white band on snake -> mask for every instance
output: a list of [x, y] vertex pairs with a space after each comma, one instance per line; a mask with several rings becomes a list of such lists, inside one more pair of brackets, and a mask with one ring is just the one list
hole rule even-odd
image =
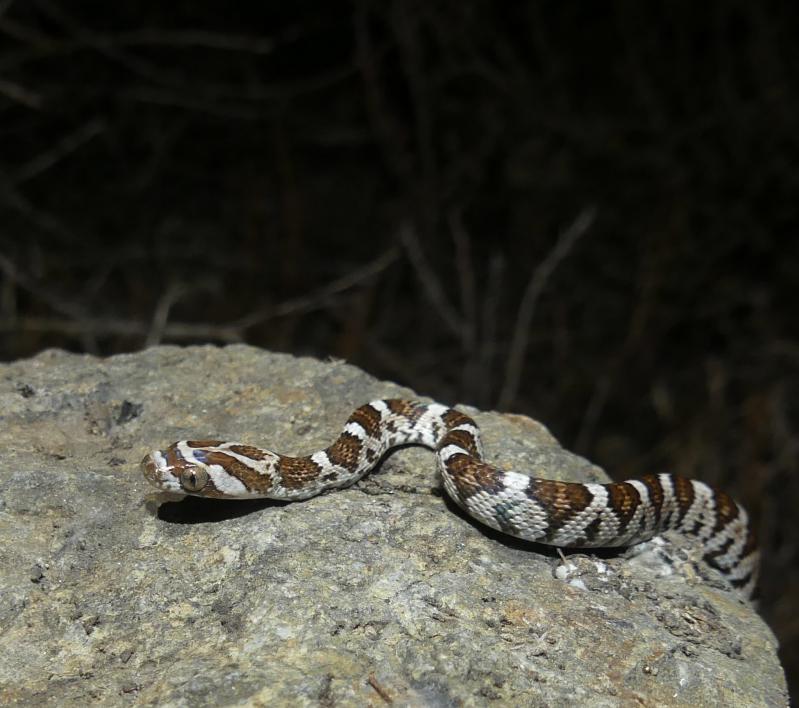
[[142, 460], [142, 469], [146, 478], [161, 490], [205, 497], [232, 499], [267, 498], [285, 500], [304, 500], [326, 490], [350, 485], [370, 471], [390, 448], [411, 443], [434, 448], [446, 491], [453, 500], [472, 517], [494, 529], [514, 537], [560, 547], [623, 547], [647, 540], [662, 531], [675, 530], [695, 538], [702, 547], [704, 561], [721, 572], [744, 595], [750, 597], [757, 582], [758, 550], [746, 511], [727, 494], [704, 483], [669, 474], [649, 475], [626, 481], [607, 484], [571, 483], [536, 478], [527, 474], [501, 470], [483, 461], [479, 430], [475, 422], [464, 413], [440, 404], [394, 399], [373, 401], [354, 410], [338, 438], [328, 448], [303, 457], [287, 457], [255, 446], [211, 440], [176, 442], [163, 451], [153, 451]]

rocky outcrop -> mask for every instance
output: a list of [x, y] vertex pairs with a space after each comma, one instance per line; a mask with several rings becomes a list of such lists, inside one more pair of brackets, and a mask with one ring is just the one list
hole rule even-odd
[[[625, 553], [569, 554], [506, 538], [467, 519], [442, 496], [431, 453], [414, 447], [394, 452], [377, 471], [352, 487], [298, 503], [153, 500], [137, 465], [147, 450], [184, 437], [240, 439], [295, 455], [328, 445], [352, 409], [371, 398], [412, 394], [340, 362], [325, 363], [236, 346], [156, 349], [103, 359], [51, 351], [0, 369], [0, 703], [67, 705], [105, 704], [355, 706], [376, 705], [786, 705], [787, 695], [774, 637], [758, 615], [696, 561], [696, 552], [680, 541], [655, 541]], [[527, 418], [468, 410], [483, 428], [488, 459], [502, 466], [560, 479], [605, 480], [603, 472], [561, 449], [544, 427]]]

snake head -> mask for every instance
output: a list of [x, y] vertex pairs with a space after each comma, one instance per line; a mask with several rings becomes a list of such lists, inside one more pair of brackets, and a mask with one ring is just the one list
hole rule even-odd
[[[145, 478], [161, 491], [207, 497], [238, 499], [268, 497], [273, 489], [275, 476], [273, 472], [278, 456], [273, 453], [237, 443], [204, 440], [200, 441], [181, 441], [174, 443], [164, 450], [154, 450], [144, 457], [141, 463], [141, 469]], [[254, 450], [261, 454], [254, 456]]]
[[153, 485], [163, 491], [187, 494], [201, 494], [208, 484], [209, 476], [207, 470], [192, 459], [186, 459], [180, 452], [180, 443], [175, 443], [165, 450], [154, 450], [144, 457], [141, 463], [141, 469], [146, 479]]

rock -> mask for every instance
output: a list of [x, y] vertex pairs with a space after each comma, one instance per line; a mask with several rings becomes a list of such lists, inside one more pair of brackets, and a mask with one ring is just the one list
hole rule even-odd
[[[696, 552], [682, 542], [652, 541], [641, 551], [560, 554], [542, 546], [509, 539], [468, 520], [442, 496], [431, 452], [418, 448], [399, 449], [356, 486], [301, 502], [186, 500], [155, 505], [137, 464], [148, 450], [184, 437], [238, 439], [293, 454], [316, 450], [331, 442], [353, 407], [376, 397], [413, 395], [399, 386], [374, 380], [350, 365], [266, 353], [246, 346], [161, 348], [103, 359], [51, 351], [0, 368], [0, 704], [73, 705], [134, 703], [183, 706], [238, 704], [331, 706], [400, 705], [786, 705], [788, 694], [773, 635], [756, 613], [695, 560]], [[502, 466], [563, 479], [606, 481], [603, 472], [560, 448], [543, 426], [525, 417], [470, 411], [482, 425], [488, 458]]]

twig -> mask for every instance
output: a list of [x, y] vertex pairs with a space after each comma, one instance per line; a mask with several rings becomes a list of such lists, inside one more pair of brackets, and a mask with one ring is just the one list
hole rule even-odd
[[272, 305], [261, 308], [230, 323], [228, 327], [239, 330], [244, 330], [268, 320], [289, 315], [307, 312], [321, 308], [335, 295], [351, 288], [381, 273], [398, 259], [400, 250], [396, 247], [392, 247], [376, 259], [362, 267], [352, 271], [317, 290], [307, 295], [288, 300], [276, 305]]
[[38, 94], [6, 79], [0, 78], [0, 95], [3, 95], [9, 99], [34, 110], [40, 110], [44, 99]]
[[499, 410], [505, 410], [513, 404], [517, 393], [528, 345], [530, 328], [535, 307], [553, 272], [583, 234], [589, 229], [595, 218], [596, 212], [594, 206], [583, 210], [569, 227], [561, 233], [551, 251], [535, 269], [528, 283], [520, 303], [506, 365], [506, 377], [497, 404]]
[[[120, 33], [105, 36], [107, 40], [125, 45], [154, 45], [178, 47], [197, 47], [262, 55], [274, 52], [279, 42], [271, 37], [249, 36], [223, 33], [197, 29], [171, 30], [156, 28], [147, 28], [140, 30]], [[294, 32], [283, 33], [279, 39], [285, 42], [298, 36], [300, 32], [295, 28]]]
[[82, 320], [89, 314], [81, 308], [67, 301], [61, 296], [34, 282], [32, 278], [19, 269], [10, 258], [0, 252], [0, 269], [7, 277], [36, 298], [47, 304], [53, 310], [73, 319]]
[[[65, 301], [64, 298], [35, 283], [32, 278], [21, 272], [11, 260], [0, 253], [0, 269], [5, 274], [7, 279], [15, 283], [35, 297], [44, 302], [54, 310], [63, 314], [80, 323], [86, 318], [86, 314], [81, 307], [74, 303]], [[94, 354], [98, 352], [97, 343], [95, 337], [87, 328], [83, 327], [77, 334], [80, 337], [83, 349], [89, 353]], [[17, 319], [13, 318], [7, 322], [2, 323], [4, 327], [12, 330], [16, 329]]]
[[431, 390], [436, 384], [426, 372], [430, 369], [421, 370], [412, 358], [390, 346], [384, 346], [377, 337], [367, 334], [364, 341], [365, 348], [369, 356], [373, 357], [379, 366], [384, 368], [393, 379], [403, 381], [413, 381], [416, 390]]
[[261, 108], [254, 106], [235, 104], [229, 101], [212, 101], [199, 98], [196, 92], [185, 92], [154, 87], [150, 85], [128, 88], [124, 93], [124, 99], [152, 105], [172, 107], [229, 119], [251, 121], [261, 119], [266, 115], [271, 115], [272, 108]]
[[5, 277], [0, 282], [0, 321], [8, 322], [13, 324], [16, 318], [18, 310], [17, 295], [17, 283], [10, 277]]
[[275, 85], [249, 85], [240, 91], [235, 85], [224, 83], [188, 83], [188, 79], [174, 80], [167, 88], [158, 88], [153, 81], [125, 90], [125, 97], [146, 103], [184, 108], [191, 111], [244, 120], [255, 120], [275, 114], [275, 104], [289, 102], [294, 98], [325, 90], [349, 78], [354, 72], [353, 66], [345, 65], [335, 66], [311, 77]]
[[354, 15], [355, 59], [356, 67], [363, 79], [367, 112], [379, 141], [383, 148], [389, 167], [400, 182], [407, 185], [412, 182], [414, 173], [412, 157], [403, 140], [404, 127], [399, 123], [389, 109], [387, 97], [381, 86], [380, 79], [379, 59], [382, 52], [376, 49], [369, 22], [369, 11], [370, 3], [365, 0], [359, 0]]
[[71, 34], [72, 38], [95, 50], [101, 55], [117, 63], [133, 73], [157, 85], [169, 83], [175, 86], [180, 85], [181, 78], [154, 64], [124, 50], [113, 42], [109, 36], [105, 36], [82, 24], [66, 11], [59, 3], [52, 0], [35, 0], [35, 4], [51, 20], [59, 24]]
[[18, 269], [10, 259], [0, 253], [0, 269], [7, 277], [58, 313], [65, 318], [45, 318], [29, 317], [0, 322], [0, 331], [55, 332], [72, 336], [101, 336], [116, 335], [144, 337], [147, 346], [164, 340], [209, 339], [226, 342], [240, 342], [244, 340], [246, 329], [271, 319], [318, 310], [327, 305], [331, 297], [355, 286], [382, 272], [398, 258], [399, 250], [395, 246], [370, 263], [335, 280], [311, 294], [261, 309], [232, 322], [219, 324], [167, 323], [170, 308], [189, 290], [180, 285], [168, 290], [159, 301], [150, 322], [110, 317], [102, 318], [93, 317], [85, 310], [40, 286]]
[[460, 316], [448, 300], [440, 280], [427, 261], [422, 250], [414, 229], [409, 223], [404, 223], [400, 230], [400, 240], [404, 247], [410, 261], [429, 299], [441, 318], [451, 331], [461, 340], [463, 336], [464, 324]]
[[455, 264], [459, 279], [461, 306], [463, 312], [464, 326], [464, 343], [467, 347], [472, 348], [476, 334], [477, 318], [477, 289], [469, 235], [464, 226], [461, 212], [451, 213], [448, 220], [455, 247]]
[[[54, 49], [59, 46], [64, 46], [64, 44], [58, 42], [37, 29], [30, 27], [0, 13], [0, 33], [12, 38], [22, 43], [36, 48], [37, 50], [46, 52]], [[17, 64], [13, 61], [9, 64], [0, 64], [3, 68], [15, 68]], [[34, 56], [28, 51], [22, 52], [29, 57]], [[40, 57], [44, 55], [37, 52], [36, 56]], [[3, 10], [8, 6], [5, 4]]]
[[63, 225], [55, 216], [33, 204], [2, 175], [0, 175], [0, 201], [29, 219], [32, 223], [55, 238], [61, 243], [74, 243], [77, 239], [69, 229]]
[[[104, 318], [84, 318], [77, 320], [52, 318], [20, 317], [11, 322], [0, 321], [0, 332], [21, 332], [54, 333], [79, 337], [87, 335], [95, 337], [108, 336], [145, 337], [151, 332], [152, 322], [126, 319]], [[163, 328], [162, 335], [163, 340], [209, 340], [230, 343], [235, 343], [243, 341], [241, 332], [225, 325], [185, 323], [166, 323]]]
[[477, 399], [481, 404], [487, 403], [493, 390], [493, 381], [490, 372], [494, 371], [493, 363], [497, 347], [496, 326], [500, 319], [499, 314], [505, 264], [503, 256], [497, 253], [490, 259], [480, 315], [480, 337], [481, 341], [478, 348], [477, 367], [480, 374], [476, 377]]
[[573, 448], [575, 452], [584, 454], [588, 453], [588, 444], [593, 436], [597, 423], [610, 393], [615, 374], [615, 367], [611, 367], [611, 371], [607, 372], [597, 380], [583, 414]]
[[464, 394], [474, 394], [473, 388], [475, 383], [480, 381], [479, 368], [479, 353], [477, 345], [478, 328], [477, 315], [477, 289], [469, 235], [464, 226], [461, 211], [455, 211], [449, 214], [448, 221], [455, 248], [455, 265], [459, 280], [460, 297], [463, 323], [461, 340], [464, 358], [461, 376], [461, 389]]
[[393, 704], [393, 700], [392, 698], [385, 688], [380, 685], [376, 678], [375, 674], [371, 672], [368, 677], [368, 682], [370, 686], [374, 689], [383, 700], [386, 704]]
[[150, 328], [147, 334], [144, 344], [145, 348], [159, 344], [162, 338], [167, 324], [170, 311], [173, 305], [189, 292], [191, 288], [182, 283], [172, 283], [161, 296], [154, 310]]
[[396, 38], [401, 68], [406, 78], [407, 88], [410, 94], [416, 145], [417, 168], [415, 178], [406, 183], [409, 194], [413, 195], [420, 219], [420, 232], [430, 238], [436, 231], [439, 221], [439, 198], [438, 191], [440, 187], [434, 142], [434, 122], [431, 112], [430, 92], [428, 88], [430, 78], [425, 71], [422, 47], [424, 43], [414, 5], [410, 3], [395, 2], [390, 4], [389, 14], [392, 33]]
[[16, 186], [41, 174], [52, 167], [65, 157], [105, 130], [105, 122], [98, 118], [89, 121], [77, 130], [65, 136], [50, 149], [36, 156], [16, 171], [11, 177], [11, 183]]

